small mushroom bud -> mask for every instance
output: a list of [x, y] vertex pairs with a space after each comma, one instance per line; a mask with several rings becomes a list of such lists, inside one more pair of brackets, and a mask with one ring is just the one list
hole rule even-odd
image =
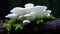
[[32, 23], [28, 20], [24, 20], [23, 23], [23, 25], [28, 25], [26, 24]]

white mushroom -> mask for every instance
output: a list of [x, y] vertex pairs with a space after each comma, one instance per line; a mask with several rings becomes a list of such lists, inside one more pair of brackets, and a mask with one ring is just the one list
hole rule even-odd
[[23, 25], [28, 25], [26, 24], [32, 23], [28, 20], [24, 20], [23, 23]]

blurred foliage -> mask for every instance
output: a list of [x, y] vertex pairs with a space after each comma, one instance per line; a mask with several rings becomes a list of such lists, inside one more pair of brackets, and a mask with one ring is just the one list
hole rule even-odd
[[23, 25], [20, 21], [14, 20], [9, 20], [8, 22], [3, 24], [3, 27], [8, 31], [10, 31], [13, 26], [15, 29], [16, 30], [21, 29], [22, 30], [23, 29]]
[[36, 19], [36, 22], [37, 24], [44, 23], [44, 20], [52, 20], [57, 19], [53, 16], [51, 15], [49, 16]]
[[15, 24], [15, 26], [14, 24], [15, 30], [21, 29], [22, 31], [23, 27], [23, 24], [17, 23], [19, 24]]

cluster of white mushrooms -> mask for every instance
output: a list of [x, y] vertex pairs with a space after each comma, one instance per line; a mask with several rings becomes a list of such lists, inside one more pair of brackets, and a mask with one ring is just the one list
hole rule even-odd
[[11, 19], [17, 19], [22, 20], [23, 24], [25, 25], [32, 22], [29, 21], [35, 20], [34, 19], [43, 17], [50, 16], [51, 10], [47, 10], [47, 7], [45, 6], [39, 6], [41, 5], [34, 6], [34, 4], [30, 3], [23, 5], [26, 7], [24, 8], [20, 7], [16, 7], [14, 8], [10, 11], [11, 13], [4, 17], [7, 17]]

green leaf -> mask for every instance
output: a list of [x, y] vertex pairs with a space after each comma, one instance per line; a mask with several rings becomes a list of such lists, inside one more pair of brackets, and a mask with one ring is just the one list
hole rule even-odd
[[11, 26], [9, 26], [5, 28], [7, 29], [5, 30], [10, 31], [11, 30]]
[[20, 27], [21, 31], [23, 29], [23, 25], [18, 23], [18, 24], [13, 25], [15, 26], [15, 30], [19, 29]]
[[8, 31], [12, 30], [11, 29], [11, 25], [7, 23], [6, 23], [2, 26]]
[[9, 20], [8, 23], [11, 24], [15, 23], [15, 20]]
[[12, 25], [15, 21], [16, 20], [9, 20], [8, 22], [3, 24], [3, 27], [6, 28]]
[[51, 16], [49, 16], [45, 18], [49, 19], [55, 19], [55, 17]]
[[11, 29], [11, 25], [12, 27], [13, 20], [9, 20], [8, 22], [3, 24], [3, 27], [8, 31], [12, 30]]
[[42, 18], [41, 20], [37, 20], [37, 24], [43, 23], [43, 22]]
[[3, 27], [6, 27], [11, 26], [7, 23], [5, 23], [4, 22]]

